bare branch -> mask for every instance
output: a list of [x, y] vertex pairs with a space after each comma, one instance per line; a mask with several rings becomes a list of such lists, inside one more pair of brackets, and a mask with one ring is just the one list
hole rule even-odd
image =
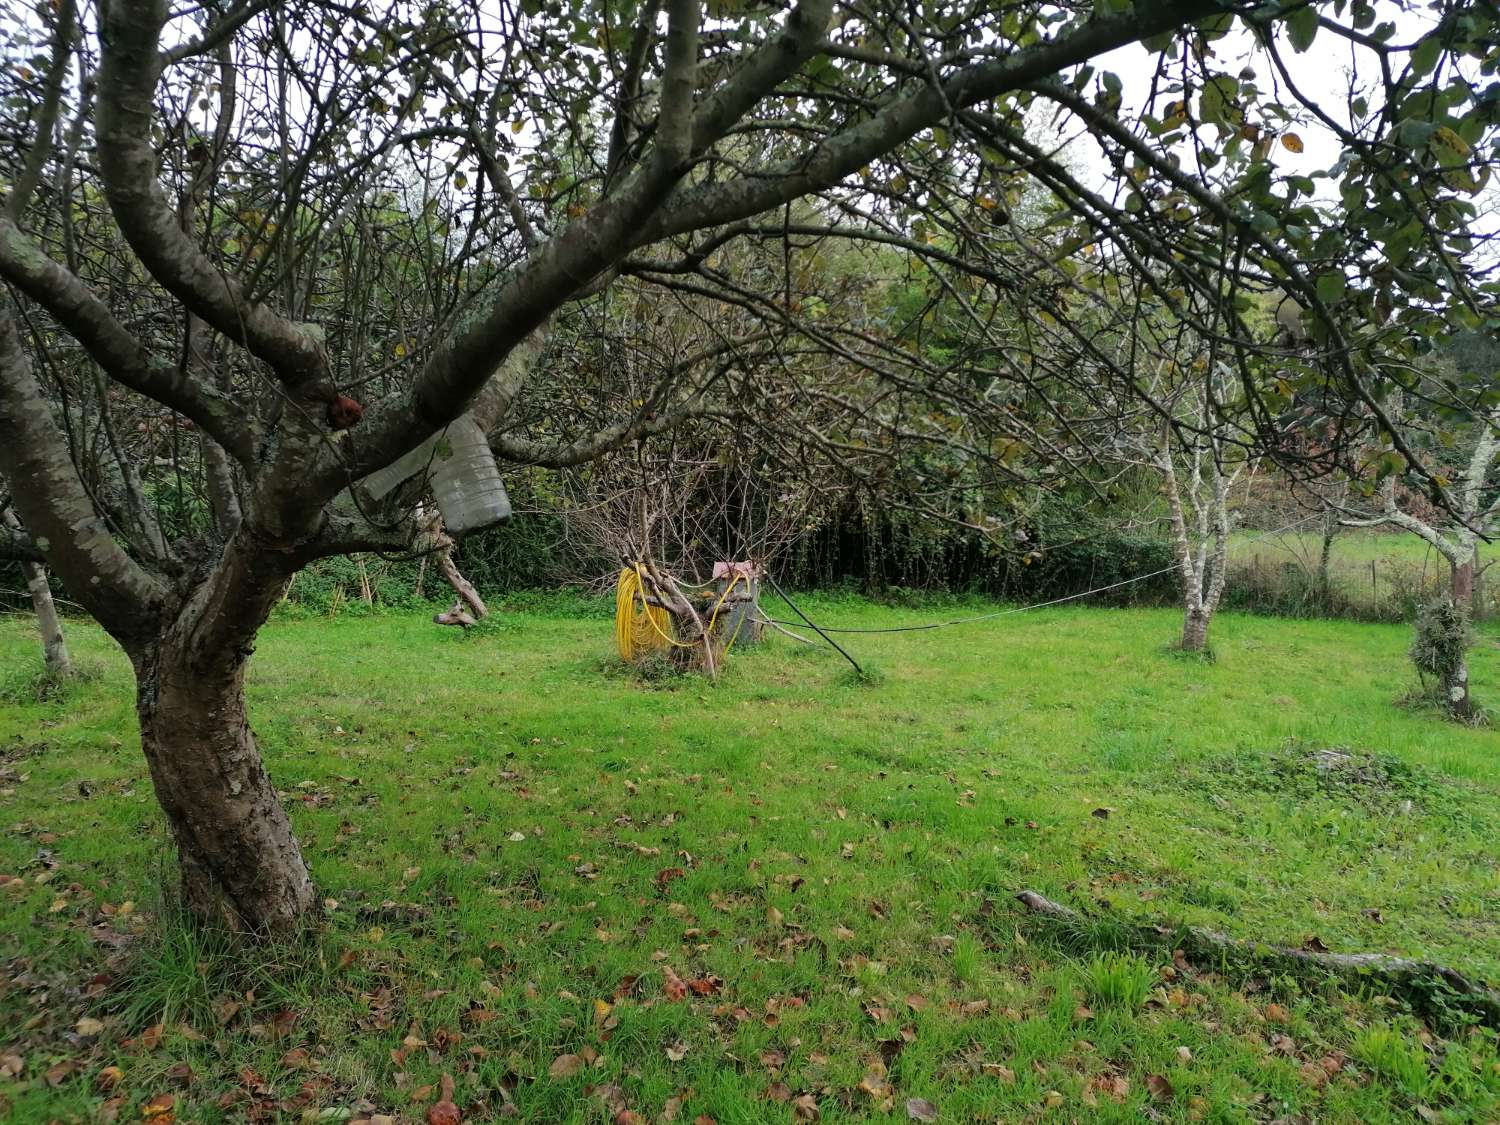
[[8, 480], [24, 482], [13, 499], [18, 515], [69, 590], [110, 633], [128, 647], [152, 634], [166, 593], [160, 582], [141, 568], [114, 539], [85, 490], [43, 392], [34, 375], [10, 313], [0, 309], [0, 430], [7, 438], [0, 442], [0, 470]]
[[97, 118], [97, 144], [106, 197], [122, 233], [151, 274], [194, 313], [271, 365], [281, 379], [294, 386], [327, 377], [328, 362], [320, 329], [285, 319], [266, 305], [249, 299], [239, 283], [222, 275], [184, 232], [157, 182], [156, 157], [151, 138], [153, 96], [161, 67], [156, 45], [168, 12], [164, 0], [116, 0], [105, 6]]

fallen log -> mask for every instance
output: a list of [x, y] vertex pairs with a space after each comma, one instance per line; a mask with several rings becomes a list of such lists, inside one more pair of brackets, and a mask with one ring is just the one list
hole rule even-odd
[[[1447, 966], [1380, 953], [1339, 953], [1323, 950], [1295, 948], [1235, 938], [1215, 931], [1190, 926], [1132, 923], [1111, 919], [1111, 923], [1122, 928], [1139, 948], [1179, 948], [1188, 961], [1220, 963], [1226, 960], [1243, 960], [1286, 970], [1312, 970], [1350, 982], [1376, 984], [1425, 1013], [1440, 1009], [1464, 1011], [1487, 1026], [1500, 1029], [1500, 992]], [[1031, 890], [1022, 890], [1015, 897], [1032, 912], [1071, 926], [1088, 925], [1090, 917]]]

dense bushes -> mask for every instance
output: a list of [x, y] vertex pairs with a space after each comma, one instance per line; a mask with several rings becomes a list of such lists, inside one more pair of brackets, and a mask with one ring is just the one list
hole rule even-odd
[[[988, 538], [963, 528], [855, 505], [820, 520], [776, 566], [777, 581], [792, 588], [846, 590], [885, 601], [930, 600], [936, 595], [984, 596], [1028, 604], [1097, 591], [1090, 604], [1157, 605], [1177, 603], [1171, 544], [1153, 531], [1125, 529], [1071, 501], [1060, 499], [1045, 504], [1001, 536]], [[1317, 576], [1314, 548], [1282, 555], [1268, 548], [1231, 557], [1223, 607], [1257, 614], [1409, 623], [1422, 606], [1447, 590], [1447, 570], [1382, 551], [1377, 562], [1341, 563], [1326, 584]], [[459, 546], [455, 560], [487, 599], [518, 605], [538, 591], [596, 591], [617, 565], [569, 533], [568, 502], [552, 475], [534, 469], [508, 480], [518, 515], [511, 523], [467, 538]], [[452, 593], [434, 569], [413, 558], [364, 557], [323, 559], [297, 574], [281, 612], [308, 615], [360, 613], [449, 601]], [[30, 605], [18, 564], [0, 562], [0, 608], [29, 613]], [[1474, 617], [1482, 620], [1495, 614], [1500, 585], [1479, 579]], [[543, 600], [554, 609], [558, 598], [551, 592]]]
[[1047, 600], [1111, 586], [1096, 598], [1109, 604], [1155, 604], [1174, 599], [1173, 563], [1170, 545], [1158, 536], [1121, 529], [1091, 515], [1069, 512], [1058, 504], [1043, 508], [999, 540], [949, 526], [932, 527], [894, 515], [851, 511], [830, 520], [800, 542], [783, 567], [783, 580], [801, 588], [851, 585], [877, 598], [902, 590], [949, 591], [1022, 601]]

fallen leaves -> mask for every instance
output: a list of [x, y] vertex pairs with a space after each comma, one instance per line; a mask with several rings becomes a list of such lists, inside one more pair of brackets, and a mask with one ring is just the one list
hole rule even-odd
[[428, 1125], [462, 1125], [462, 1114], [453, 1100], [454, 1081], [450, 1074], [444, 1073], [441, 1079], [441, 1092], [440, 1099], [428, 1109], [425, 1119]]
[[1089, 1106], [1099, 1106], [1101, 1095], [1116, 1103], [1123, 1103], [1130, 1095], [1130, 1080], [1122, 1074], [1096, 1074], [1083, 1089], [1082, 1099]]
[[885, 1067], [881, 1067], [865, 1072], [856, 1089], [861, 1093], [867, 1096], [878, 1110], [887, 1111], [894, 1105], [894, 1090], [887, 1078]]
[[905, 1106], [908, 1119], [913, 1121], [928, 1122], [938, 1121], [938, 1111], [936, 1106], [927, 1099], [916, 1097], [907, 1098]]
[[585, 1063], [584, 1059], [579, 1055], [569, 1053], [560, 1055], [553, 1061], [549, 1069], [549, 1076], [554, 1079], [564, 1079], [574, 1076], [583, 1070]]

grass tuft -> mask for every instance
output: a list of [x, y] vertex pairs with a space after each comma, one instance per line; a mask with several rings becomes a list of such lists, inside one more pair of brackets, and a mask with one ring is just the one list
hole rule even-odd
[[1144, 1003], [1157, 981], [1157, 974], [1151, 965], [1138, 956], [1119, 953], [1103, 953], [1096, 955], [1083, 965], [1082, 970], [1087, 991], [1092, 1000], [1098, 1004], [1116, 1006], [1131, 1010], [1139, 1009]]
[[75, 660], [69, 675], [61, 677], [45, 665], [38, 667], [23, 666], [10, 670], [0, 681], [0, 702], [16, 705], [32, 703], [57, 703], [66, 700], [70, 693], [100, 678], [103, 670], [100, 662], [93, 660]]

